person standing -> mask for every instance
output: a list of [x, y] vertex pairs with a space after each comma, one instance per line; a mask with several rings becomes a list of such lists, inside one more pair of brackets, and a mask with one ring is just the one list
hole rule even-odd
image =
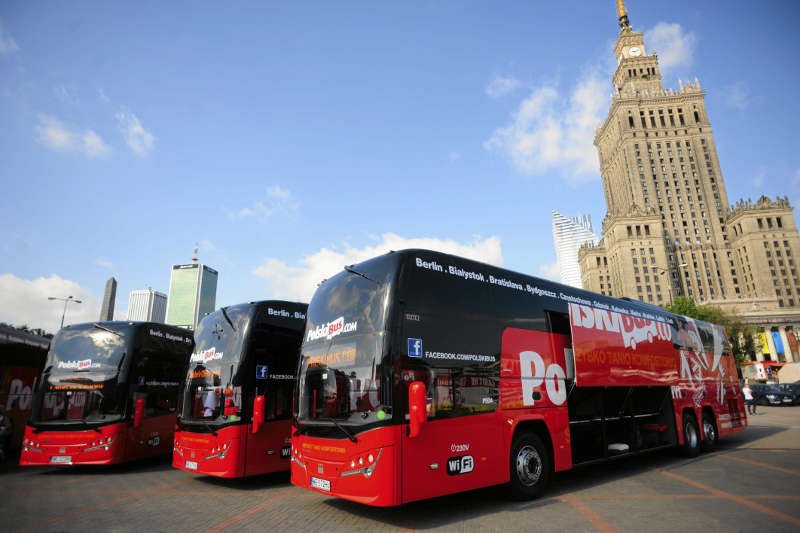
[[756, 415], [756, 406], [753, 395], [752, 390], [749, 386], [749, 382], [745, 382], [745, 384], [742, 390], [747, 408], [748, 414]]

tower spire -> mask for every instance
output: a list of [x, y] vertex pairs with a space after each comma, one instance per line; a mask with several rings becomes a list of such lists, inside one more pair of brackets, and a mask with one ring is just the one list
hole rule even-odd
[[624, 3], [624, 0], [617, 0], [618, 19], [620, 28], [625, 29], [630, 27], [629, 21]]

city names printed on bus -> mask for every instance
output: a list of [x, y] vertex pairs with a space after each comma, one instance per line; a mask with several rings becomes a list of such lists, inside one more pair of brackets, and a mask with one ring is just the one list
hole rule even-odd
[[425, 261], [419, 257], [415, 257], [415, 264], [418, 268], [432, 272], [436, 272], [466, 280], [475, 281], [514, 290], [536, 296], [547, 297], [615, 312], [628, 314], [633, 317], [662, 322], [666, 321], [664, 317], [635, 309], [625, 308], [594, 300], [590, 300], [561, 292], [555, 292], [529, 283], [469, 270], [453, 265], [444, 266], [434, 261]]
[[284, 309], [274, 309], [269, 306], [267, 312], [269, 316], [276, 316], [286, 318], [291, 318], [301, 320], [305, 320], [306, 316], [304, 313], [297, 311], [288, 311]]
[[186, 337], [159, 330], [149, 329], [149, 334], [152, 336], [162, 338], [173, 341], [178, 341], [183, 342], [187, 344], [191, 344], [194, 340], [190, 337]]

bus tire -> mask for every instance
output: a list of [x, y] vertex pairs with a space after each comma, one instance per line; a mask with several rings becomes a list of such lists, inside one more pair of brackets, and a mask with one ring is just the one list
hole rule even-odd
[[510, 481], [508, 486], [510, 495], [514, 500], [528, 500], [537, 498], [548, 485], [552, 468], [552, 462], [549, 451], [537, 434], [530, 432], [522, 432], [515, 437], [512, 445], [510, 459]]
[[700, 436], [695, 416], [691, 414], [685, 414], [683, 418], [683, 438], [682, 453], [684, 456], [692, 458], [697, 456], [700, 452]]
[[708, 412], [704, 412], [702, 416], [703, 438], [701, 445], [703, 452], [709, 452], [714, 450], [718, 440], [718, 435], [713, 415]]

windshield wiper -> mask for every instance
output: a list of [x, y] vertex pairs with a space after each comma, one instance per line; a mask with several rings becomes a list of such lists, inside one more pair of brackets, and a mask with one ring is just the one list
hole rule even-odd
[[113, 334], [121, 338], [123, 337], [122, 333], [119, 332], [106, 327], [101, 325], [97, 323], [93, 323], [93, 326], [97, 328]]
[[210, 431], [211, 435], [216, 437], [217, 436], [217, 432], [215, 430], [209, 423], [205, 421], [201, 421], [202, 424]]
[[226, 308], [221, 306], [221, 310], [224, 317], [229, 324], [233, 331], [237, 331], [232, 321], [227, 313]]
[[345, 266], [344, 268], [346, 271], [359, 276], [372, 282], [376, 284], [376, 285], [380, 285], [380, 283], [379, 282], [356, 270], [350, 266]]
[[329, 417], [323, 419], [331, 422], [346, 435], [349, 440], [354, 443], [358, 442], [357, 438], [352, 434], [333, 417]]

